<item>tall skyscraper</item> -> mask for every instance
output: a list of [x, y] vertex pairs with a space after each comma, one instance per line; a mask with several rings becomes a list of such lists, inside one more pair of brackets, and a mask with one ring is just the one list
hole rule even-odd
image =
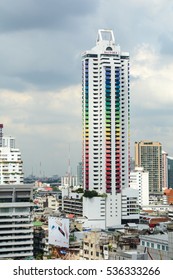
[[161, 195], [162, 193], [162, 147], [161, 143], [157, 142], [149, 141], [141, 141], [139, 142], [135, 142], [135, 165], [140, 167], [140, 166], [144, 168], [144, 171], [148, 171], [149, 173], [149, 194], [152, 195]]
[[96, 46], [90, 50], [82, 53], [82, 94], [83, 128], [83, 182], [85, 190], [94, 190], [100, 193], [105, 193], [111, 200], [106, 202], [111, 207], [107, 207], [106, 211], [107, 215], [106, 220], [109, 220], [108, 224], [115, 223], [116, 218], [121, 216], [121, 202], [116, 201], [124, 188], [129, 187], [130, 145], [130, 99], [129, 76], [129, 53], [125, 52], [121, 52], [120, 46], [115, 44], [115, 38], [112, 30], [102, 29], [98, 31]]

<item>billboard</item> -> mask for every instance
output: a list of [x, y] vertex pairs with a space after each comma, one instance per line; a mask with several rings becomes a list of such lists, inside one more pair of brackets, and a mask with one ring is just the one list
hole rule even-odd
[[49, 217], [48, 220], [48, 240], [49, 244], [61, 247], [64, 247], [69, 248], [69, 219], [54, 217]]

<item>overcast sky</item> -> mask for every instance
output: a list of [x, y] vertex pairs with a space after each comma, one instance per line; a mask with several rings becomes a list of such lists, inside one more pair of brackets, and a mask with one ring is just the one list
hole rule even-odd
[[81, 158], [81, 145], [82, 135], [81, 118], [82, 114], [81, 97], [81, 53], [95, 46], [98, 29], [106, 28], [113, 29], [116, 41], [121, 47], [121, 51], [129, 51], [131, 59], [131, 153], [133, 157], [134, 142], [147, 139], [162, 142], [163, 150], [173, 157], [173, 0], [167, 0], [47, 0], [0, 0], [0, 123], [4, 123], [4, 135], [10, 135], [16, 137], [16, 147], [21, 149], [25, 176], [30, 174], [50, 176], [54, 174], [65, 175], [68, 168], [69, 148], [70, 144], [70, 156], [72, 173], [76, 175], [76, 167]]

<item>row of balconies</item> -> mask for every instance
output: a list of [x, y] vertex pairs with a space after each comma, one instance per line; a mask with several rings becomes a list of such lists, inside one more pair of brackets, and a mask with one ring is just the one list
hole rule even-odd
[[76, 206], [82, 206], [82, 202], [77, 200], [73, 201], [74, 200], [64, 200], [64, 205], [69, 205], [74, 206], [78, 205]]
[[[31, 223], [25, 223], [27, 224], [23, 223], [17, 224], [16, 223], [12, 224], [11, 223], [9, 224], [0, 224], [0, 233], [1, 231], [1, 230], [7, 228], [5, 229], [9, 229], [16, 228], [17, 229], [21, 227], [21, 228], [32, 227], [33, 227], [33, 224]], [[1, 219], [0, 221], [1, 223]]]
[[15, 241], [11, 240], [13, 241], [9, 240], [11, 241], [7, 240], [4, 241], [3, 239], [3, 242], [0, 242], [0, 247], [3, 246], [9, 246], [16, 245], [14, 246], [19, 245], [24, 244], [22, 245], [27, 244], [32, 245], [33, 243], [33, 239], [28, 239], [30, 240], [24, 240], [20, 241], [16, 240], [18, 241], [13, 240]]
[[2, 241], [6, 240], [10, 240], [25, 239], [33, 239], [33, 234], [26, 234], [20, 235], [22, 234], [18, 235], [8, 235], [0, 236], [0, 240], [4, 240]]
[[8, 217], [4, 219], [5, 218], [2, 218], [0, 219], [0, 223], [5, 223], [3, 222], [11, 224], [13, 222], [19, 222], [17, 221], [24, 222], [30, 222], [34, 219], [29, 217], [23, 218], [16, 218], [12, 217]]
[[68, 210], [69, 209], [71, 211], [76, 211], [74, 210], [79, 211], [81, 211], [83, 207], [82, 205], [79, 207], [72, 206], [74, 207], [70, 206], [64, 205], [64, 209]]
[[83, 212], [81, 210], [77, 210], [76, 208], [76, 210], [64, 209], [65, 213], [70, 214], [78, 215], [82, 216]]
[[9, 258], [16, 258], [14, 257], [18, 258], [21, 257], [19, 258], [24, 257], [33, 256], [33, 251], [29, 252], [21, 251], [22, 252], [13, 253], [15, 252], [7, 253], [0, 253], [0, 259]]
[[64, 211], [73, 212], [82, 212], [82, 209], [84, 208], [80, 207], [82, 208], [70, 207], [64, 207]]
[[33, 246], [27, 246], [13, 247], [9, 248], [5, 246], [6, 247], [0, 247], [0, 255], [1, 257], [1, 253], [4, 252], [10, 252], [19, 251], [19, 252], [23, 250], [25, 251], [29, 251], [27, 250], [32, 251], [33, 250]]
[[10, 233], [8, 234], [12, 233], [10, 234], [15, 233], [13, 234], [18, 233], [32, 233], [33, 232], [33, 228], [29, 228], [31, 229], [19, 229], [13, 230], [15, 229], [9, 230], [4, 230], [0, 231], [0, 236], [3, 234], [7, 234]]

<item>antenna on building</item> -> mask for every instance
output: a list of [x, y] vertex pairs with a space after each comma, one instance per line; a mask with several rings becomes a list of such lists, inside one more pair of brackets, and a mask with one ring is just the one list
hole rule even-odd
[[40, 179], [42, 175], [41, 168], [41, 161], [40, 163]]

